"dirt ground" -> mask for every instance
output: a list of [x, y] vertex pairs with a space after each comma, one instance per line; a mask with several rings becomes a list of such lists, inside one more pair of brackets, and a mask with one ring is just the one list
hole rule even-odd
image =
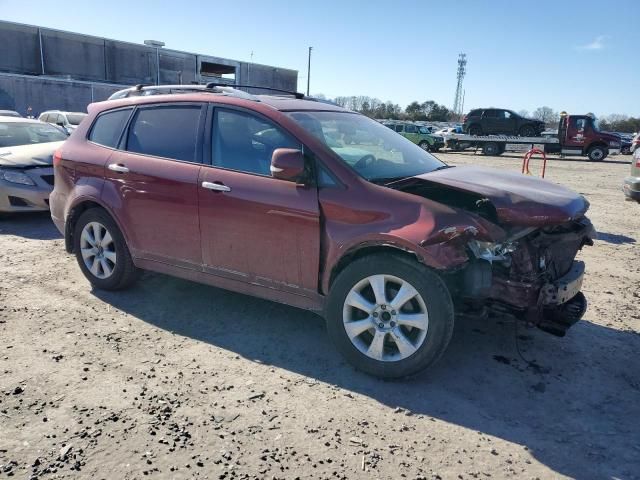
[[[537, 478], [640, 479], [640, 205], [624, 201], [619, 185], [629, 170], [630, 157], [617, 156], [604, 163], [551, 159], [546, 177], [583, 193], [591, 203], [590, 217], [600, 233], [595, 245], [580, 253], [588, 268], [584, 290], [591, 305], [584, 319], [562, 339], [503, 319], [459, 320], [449, 349], [437, 366], [407, 381], [383, 381], [358, 373], [342, 360], [329, 342], [321, 319], [312, 313], [156, 274], [146, 274], [132, 290], [114, 293], [92, 291], [47, 215], [14, 216], [0, 220], [0, 478], [282, 478], [533, 479]], [[464, 153], [439, 155], [450, 164], [480, 164], [519, 171], [521, 155], [492, 158]]]

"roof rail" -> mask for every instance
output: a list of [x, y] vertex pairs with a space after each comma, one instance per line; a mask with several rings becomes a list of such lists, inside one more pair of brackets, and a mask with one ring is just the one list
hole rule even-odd
[[138, 85], [118, 91], [111, 95], [107, 100], [112, 100], [138, 96], [158, 95], [197, 92], [204, 92], [232, 96], [249, 100], [260, 101], [257, 97], [246, 92], [237, 89], [225, 84], [215, 85], [211, 84], [203, 85], [148, 85], [138, 84]]
[[[265, 87], [256, 85], [240, 85], [236, 84], [231, 86], [231, 87], [236, 88], [251, 88], [270, 91], [287, 94], [293, 96], [297, 99], [303, 99], [306, 97], [303, 93], [281, 89], [269, 87]], [[206, 84], [207, 88], [222, 87], [229, 87], [230, 85], [222, 83], [211, 82]]]

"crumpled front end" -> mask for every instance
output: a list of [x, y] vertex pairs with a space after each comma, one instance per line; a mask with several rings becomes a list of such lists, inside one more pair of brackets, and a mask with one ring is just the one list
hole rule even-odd
[[574, 260], [584, 245], [593, 245], [595, 230], [586, 216], [563, 224], [539, 228], [526, 228], [518, 230], [505, 241], [498, 244], [473, 241], [468, 243], [470, 260], [464, 269], [451, 275], [450, 284], [459, 294], [461, 308], [477, 305], [479, 301], [494, 311], [516, 315], [555, 335], [561, 336], [582, 317], [586, 309], [586, 300], [580, 292], [584, 273], [584, 262]]

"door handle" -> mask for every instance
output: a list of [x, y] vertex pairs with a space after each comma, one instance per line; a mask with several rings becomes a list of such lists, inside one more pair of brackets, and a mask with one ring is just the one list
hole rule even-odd
[[120, 164], [109, 164], [108, 167], [109, 170], [121, 173], [128, 173], [129, 169], [125, 166]]
[[203, 181], [205, 182], [202, 182], [202, 187], [213, 191], [224, 192], [230, 192], [231, 188], [223, 184]]

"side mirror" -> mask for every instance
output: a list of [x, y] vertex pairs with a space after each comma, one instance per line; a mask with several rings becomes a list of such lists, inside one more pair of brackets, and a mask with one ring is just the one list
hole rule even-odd
[[301, 150], [285, 148], [279, 148], [273, 151], [271, 162], [270, 170], [273, 178], [291, 181], [298, 181], [302, 176], [305, 169], [305, 163], [304, 156]]

